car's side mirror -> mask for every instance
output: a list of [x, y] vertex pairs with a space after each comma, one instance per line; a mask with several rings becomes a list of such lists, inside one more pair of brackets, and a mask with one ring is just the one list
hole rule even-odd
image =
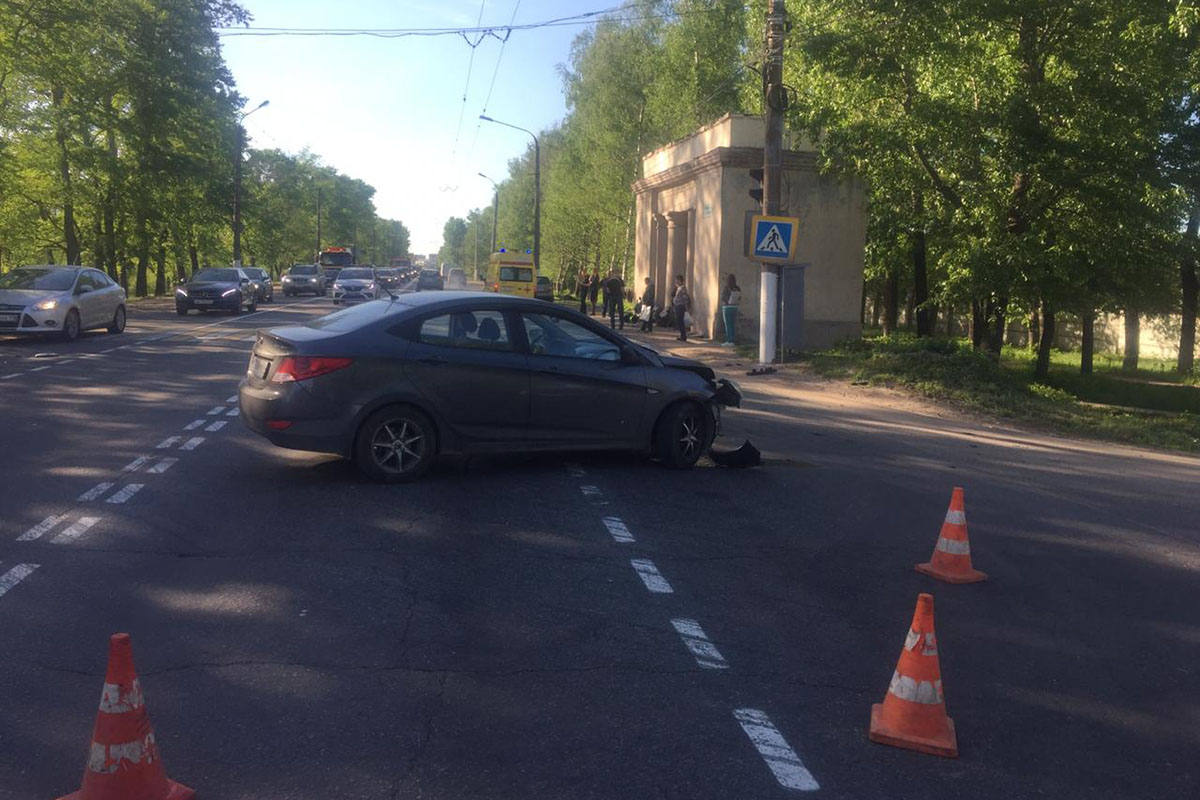
[[621, 362], [628, 365], [640, 365], [644, 363], [640, 355], [630, 346], [627, 345], [622, 347], [620, 352], [621, 358]]
[[241, 284], [245, 285], [250, 283], [251, 282], [249, 278], [242, 278], [241, 280]]

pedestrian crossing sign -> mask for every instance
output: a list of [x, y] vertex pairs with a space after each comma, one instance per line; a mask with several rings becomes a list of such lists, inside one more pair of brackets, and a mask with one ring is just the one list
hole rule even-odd
[[753, 239], [752, 246], [752, 258], [762, 261], [782, 263], [792, 263], [795, 255], [799, 218], [759, 215], [755, 215], [752, 219], [751, 231]]

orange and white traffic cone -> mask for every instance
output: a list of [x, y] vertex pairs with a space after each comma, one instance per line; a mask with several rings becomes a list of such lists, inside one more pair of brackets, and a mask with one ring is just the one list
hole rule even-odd
[[988, 579], [986, 574], [972, 568], [962, 487], [955, 487], [936, 546], [930, 561], [916, 565], [915, 570], [947, 582], [959, 584], [979, 582]]
[[946, 714], [934, 624], [933, 596], [923, 592], [919, 596], [910, 629], [883, 703], [872, 706], [869, 736], [871, 741], [940, 756], [957, 757], [958, 753], [954, 723]]
[[146, 710], [143, 695], [134, 667], [130, 635], [121, 633], [111, 636], [107, 671], [81, 789], [58, 800], [189, 800], [195, 796], [194, 790], [167, 779]]

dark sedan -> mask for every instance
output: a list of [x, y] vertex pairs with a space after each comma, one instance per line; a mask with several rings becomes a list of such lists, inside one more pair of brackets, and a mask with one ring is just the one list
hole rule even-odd
[[255, 287], [257, 295], [257, 301], [265, 303], [273, 303], [273, 283], [270, 273], [262, 268], [256, 267], [243, 267], [242, 269], [250, 278]]
[[416, 288], [419, 291], [432, 290], [442, 290], [444, 287], [444, 281], [442, 275], [435, 269], [422, 269], [417, 277]]
[[193, 308], [201, 311], [216, 310], [227, 310], [239, 315], [243, 309], [253, 312], [257, 307], [257, 287], [241, 268], [203, 268], [194, 273], [190, 279], [176, 288], [175, 299], [177, 313], [182, 316]]
[[439, 453], [472, 454], [524, 451], [625, 450], [647, 452], [673, 468], [691, 468], [708, 448], [719, 427], [720, 407], [740, 405], [740, 390], [699, 362], [663, 356], [622, 337], [574, 311], [526, 298], [474, 292], [409, 293], [392, 300], [372, 301], [319, 318], [305, 325], [261, 330], [238, 394], [241, 418], [249, 428], [283, 447], [336, 454], [352, 459], [367, 476], [380, 481], [407, 481], [422, 477]]

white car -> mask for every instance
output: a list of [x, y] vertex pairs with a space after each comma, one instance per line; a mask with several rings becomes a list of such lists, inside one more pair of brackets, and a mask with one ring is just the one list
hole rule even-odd
[[55, 335], [66, 341], [74, 341], [82, 331], [97, 328], [106, 328], [111, 333], [123, 333], [126, 324], [125, 291], [102, 271], [86, 267], [45, 265], [18, 267], [0, 276], [0, 333]]
[[335, 280], [332, 291], [334, 304], [376, 299], [380, 293], [379, 284], [374, 269], [367, 267], [347, 267], [342, 269]]

